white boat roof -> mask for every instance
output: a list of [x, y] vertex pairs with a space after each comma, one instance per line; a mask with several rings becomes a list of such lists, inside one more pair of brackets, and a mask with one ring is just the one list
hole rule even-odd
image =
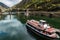
[[47, 22], [44, 20], [40, 20], [40, 22]]

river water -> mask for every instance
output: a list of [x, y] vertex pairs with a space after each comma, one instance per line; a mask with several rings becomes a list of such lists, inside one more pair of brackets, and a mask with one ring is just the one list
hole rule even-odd
[[12, 15], [11, 14], [11, 18], [10, 15], [6, 15], [3, 20], [0, 20], [0, 40], [45, 40], [45, 39], [38, 37], [35, 35], [27, 31], [25, 24], [24, 24], [20, 21], [18, 20], [16, 16]]
[[23, 24], [18, 20], [17, 19], [14, 15], [13, 16], [12, 14], [10, 19], [10, 15], [6, 15], [4, 19], [5, 20], [0, 20], [0, 40], [37, 40], [35, 38], [30, 35], [29, 34], [26, 29], [25, 25]]

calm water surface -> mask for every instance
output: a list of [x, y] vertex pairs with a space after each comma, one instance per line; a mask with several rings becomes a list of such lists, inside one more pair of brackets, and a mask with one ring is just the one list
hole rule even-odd
[[12, 15], [11, 14], [11, 18], [10, 15], [8, 15], [4, 17], [4, 20], [0, 20], [0, 40], [47, 40], [36, 36], [36, 35], [33, 34], [35, 33], [28, 32], [26, 28], [25, 24], [21, 23], [22, 22], [18, 20], [16, 16]]
[[4, 17], [4, 20], [0, 20], [0, 40], [37, 40], [35, 38], [30, 35], [29, 34], [26, 29], [25, 25], [23, 24], [18, 20], [17, 19], [14, 15], [13, 16], [12, 14], [10, 19], [10, 15], [8, 15]]

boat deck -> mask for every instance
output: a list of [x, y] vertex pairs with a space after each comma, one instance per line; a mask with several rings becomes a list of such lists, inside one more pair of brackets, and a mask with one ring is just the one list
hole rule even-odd
[[60, 30], [55, 28], [56, 31], [60, 33]]
[[[40, 30], [44, 30], [44, 27], [39, 25], [40, 23], [37, 21], [33, 21], [35, 20], [31, 21], [28, 21], [29, 24], [36, 28]], [[50, 32], [50, 33], [56, 30], [53, 29], [55, 28], [50, 28], [44, 31], [49, 32]]]

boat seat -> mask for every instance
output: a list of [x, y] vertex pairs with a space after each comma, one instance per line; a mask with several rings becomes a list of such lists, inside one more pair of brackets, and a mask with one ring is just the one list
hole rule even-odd
[[55, 32], [54, 28], [48, 28], [44, 31], [46, 31], [50, 33]]

